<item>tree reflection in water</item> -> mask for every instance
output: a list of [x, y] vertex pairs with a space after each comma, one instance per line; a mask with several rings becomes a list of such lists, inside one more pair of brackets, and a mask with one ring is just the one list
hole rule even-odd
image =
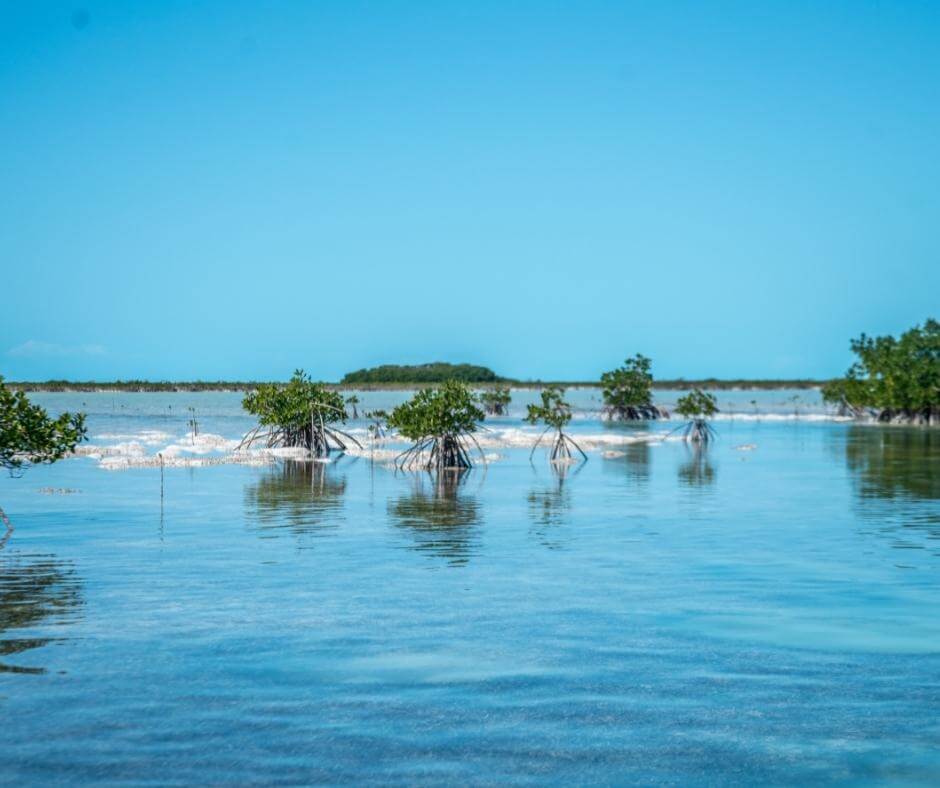
[[277, 535], [279, 529], [285, 529], [295, 535], [317, 534], [337, 528], [341, 521], [347, 481], [339, 466], [340, 461], [331, 462], [307, 461], [286, 461], [245, 489], [246, 510], [254, 516], [255, 522], [270, 534]]
[[45, 668], [6, 664], [5, 658], [47, 645], [63, 638], [43, 637], [13, 637], [16, 631], [39, 627], [58, 626], [76, 621], [83, 602], [81, 585], [72, 565], [51, 556], [0, 555], [0, 672], [38, 674], [45, 673]]
[[847, 428], [844, 447], [846, 466], [850, 473], [859, 505], [859, 513], [864, 519], [877, 524], [877, 532], [892, 536], [898, 548], [932, 549], [933, 554], [940, 555], [937, 542], [940, 537], [940, 463], [940, 431], [929, 427], [856, 426]]
[[924, 500], [940, 500], [940, 431], [924, 428], [887, 427], [877, 426], [853, 426], [848, 429], [845, 441], [845, 455], [847, 467], [852, 472], [859, 496], [888, 499], [909, 498]]
[[623, 457], [614, 457], [605, 459], [602, 468], [605, 473], [626, 474], [628, 481], [645, 486], [649, 482], [650, 474], [650, 446], [646, 441], [625, 444], [617, 449], [623, 453]]
[[707, 447], [699, 445], [690, 446], [685, 445], [686, 461], [679, 465], [678, 476], [681, 485], [691, 488], [704, 488], [713, 484], [716, 478], [716, 469], [709, 460]]
[[550, 485], [532, 488], [527, 497], [529, 510], [529, 516], [533, 523], [530, 533], [542, 544], [550, 549], [560, 549], [563, 545], [560, 528], [570, 522], [571, 500], [570, 487], [565, 483], [583, 469], [583, 462], [574, 467], [566, 463], [550, 463], [551, 472], [553, 479]]
[[434, 474], [416, 474], [413, 478], [413, 491], [388, 503], [388, 513], [395, 525], [407, 530], [413, 538], [413, 549], [447, 559], [451, 565], [465, 564], [476, 551], [478, 540], [476, 529], [481, 520], [481, 508], [476, 497], [462, 489], [472, 472], [467, 470], [446, 469]]

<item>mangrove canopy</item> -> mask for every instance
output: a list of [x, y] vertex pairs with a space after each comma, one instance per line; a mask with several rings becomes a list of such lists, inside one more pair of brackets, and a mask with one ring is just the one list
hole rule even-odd
[[468, 442], [472, 441], [479, 448], [473, 435], [484, 415], [469, 387], [460, 381], [448, 381], [439, 387], [423, 389], [408, 401], [395, 408], [388, 418], [388, 425], [413, 442], [412, 446], [396, 458], [396, 464], [403, 469], [424, 468], [428, 470], [463, 469], [471, 467]]
[[863, 334], [849, 345], [858, 358], [843, 378], [832, 381], [823, 387], [822, 394], [825, 401], [837, 405], [843, 413], [858, 417], [872, 417], [882, 422], [922, 424], [940, 424], [940, 322], [928, 318], [922, 327], [917, 325], [897, 338], [892, 336], [870, 337]]
[[288, 384], [263, 384], [245, 396], [242, 403], [245, 410], [258, 418], [258, 426], [245, 436], [238, 448], [243, 450], [259, 442], [268, 448], [291, 447], [303, 447], [316, 457], [328, 456], [332, 448], [346, 450], [345, 438], [362, 447], [355, 438], [335, 426], [346, 421], [345, 400], [339, 392], [328, 390], [323, 383], [315, 382], [301, 370], [296, 370]]
[[651, 360], [638, 352], [634, 357], [626, 359], [623, 366], [602, 374], [601, 381], [605, 415], [610, 419], [623, 420], [632, 420], [655, 419], [665, 414], [652, 403], [652, 393], [653, 377], [651, 373]]

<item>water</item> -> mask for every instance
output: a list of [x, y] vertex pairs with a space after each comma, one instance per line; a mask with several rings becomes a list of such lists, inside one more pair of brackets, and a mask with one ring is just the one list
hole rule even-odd
[[[555, 473], [541, 453], [492, 437], [499, 460], [457, 479], [397, 473], [365, 456], [320, 463], [167, 467], [161, 507], [159, 467], [106, 471], [88, 456], [0, 480], [0, 500], [17, 529], [0, 554], [0, 783], [95, 783], [346, 782], [404, 783], [845, 782], [937, 783], [940, 776], [940, 431], [860, 426], [828, 420], [819, 402], [803, 391], [797, 420], [790, 392], [731, 393], [742, 405], [736, 417], [717, 422], [719, 441], [702, 453], [670, 439], [624, 442], [608, 458], [596, 447], [586, 464]], [[168, 442], [186, 443], [186, 407], [196, 405], [201, 430], [234, 439], [251, 425], [232, 394], [37, 395], [51, 410], [87, 404], [92, 442], [103, 445], [163, 433], [144, 447], [150, 455]], [[656, 436], [676, 423], [611, 428], [585, 412], [572, 426], [576, 438]], [[375, 393], [359, 407], [383, 406], [406, 395]], [[519, 399], [501, 427], [518, 431]], [[586, 410], [594, 392], [572, 392]]]

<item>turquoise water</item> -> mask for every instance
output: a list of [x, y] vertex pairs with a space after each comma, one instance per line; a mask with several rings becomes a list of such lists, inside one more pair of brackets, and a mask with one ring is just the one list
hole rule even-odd
[[[162, 503], [159, 467], [104, 470], [88, 456], [0, 480], [0, 502], [17, 528], [0, 553], [0, 783], [128, 783], [374, 782], [379, 783], [866, 782], [937, 783], [940, 774], [940, 431], [853, 425], [830, 420], [812, 394], [732, 392], [721, 397], [736, 417], [717, 422], [719, 442], [700, 453], [677, 441], [628, 442], [561, 473], [520, 445], [495, 447], [500, 459], [457, 480], [398, 473], [365, 457], [341, 457], [332, 462], [166, 468]], [[149, 433], [186, 436], [185, 408], [195, 405], [202, 430], [234, 439], [250, 425], [234, 395], [76, 395], [36, 396], [52, 409], [86, 406], [92, 444], [121, 443]], [[575, 436], [665, 433], [677, 423], [612, 428], [591, 414], [593, 392], [572, 392], [583, 412], [573, 425]], [[366, 408], [404, 396], [378, 393]], [[503, 426], [518, 427], [517, 408]]]

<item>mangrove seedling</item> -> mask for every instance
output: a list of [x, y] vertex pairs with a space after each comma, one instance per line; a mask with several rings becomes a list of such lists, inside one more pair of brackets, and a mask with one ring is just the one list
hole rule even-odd
[[262, 442], [267, 448], [290, 447], [302, 447], [316, 457], [328, 456], [332, 448], [346, 451], [345, 438], [361, 448], [361, 444], [352, 436], [338, 428], [336, 424], [345, 422], [346, 416], [343, 397], [338, 393], [328, 390], [324, 384], [314, 381], [301, 370], [297, 370], [287, 384], [261, 384], [243, 398], [243, 408], [258, 418], [259, 425], [245, 436], [237, 449], [250, 448], [255, 442]]
[[[345, 403], [347, 407], [352, 409], [352, 419], [358, 419], [358, 413], [357, 406], [360, 401], [358, 397], [354, 394], [349, 396], [345, 398]], [[348, 416], [348, 409], [347, 414]]]
[[448, 381], [439, 387], [422, 389], [410, 400], [396, 407], [388, 418], [388, 425], [413, 442], [412, 446], [396, 458], [396, 465], [402, 469], [466, 469], [472, 466], [468, 451], [468, 440], [480, 447], [473, 435], [484, 415], [469, 387], [459, 381]]
[[633, 420], [654, 419], [668, 415], [653, 404], [651, 391], [653, 379], [650, 359], [638, 353], [632, 358], [627, 359], [622, 367], [603, 373], [601, 379], [605, 415], [610, 419], [623, 420]]
[[506, 414], [508, 406], [511, 401], [511, 392], [509, 386], [497, 386], [493, 388], [485, 391], [480, 396], [480, 400], [487, 415], [502, 416]]
[[[12, 476], [19, 476], [32, 465], [53, 463], [70, 453], [86, 437], [85, 414], [64, 413], [52, 419], [43, 408], [30, 402], [25, 393], [8, 389], [0, 375], [0, 466]], [[0, 543], [1, 547], [14, 528], [1, 507], [0, 520], [5, 527], [5, 535]]]
[[368, 426], [368, 430], [374, 442], [385, 438], [386, 432], [385, 428], [389, 415], [385, 410], [379, 409], [369, 411], [365, 411], [364, 415], [370, 422]]
[[715, 438], [715, 430], [708, 424], [707, 419], [719, 412], [715, 396], [696, 388], [678, 399], [675, 412], [689, 419], [684, 428], [683, 435], [683, 440], [704, 444]]
[[551, 462], [572, 460], [571, 448], [576, 449], [586, 461], [587, 456], [574, 440], [564, 432], [564, 427], [570, 422], [572, 415], [570, 404], [563, 399], [564, 389], [557, 386], [548, 386], [541, 391], [541, 404], [528, 404], [528, 413], [524, 420], [532, 424], [544, 423], [546, 428], [539, 437], [530, 453], [530, 460], [547, 432], [555, 428], [556, 433], [552, 446], [550, 457]]
[[196, 411], [194, 407], [191, 406], [186, 409], [190, 413], [187, 423], [190, 429], [191, 435], [191, 441], [194, 446], [195, 444], [195, 439], [198, 434], [198, 422], [196, 416]]

